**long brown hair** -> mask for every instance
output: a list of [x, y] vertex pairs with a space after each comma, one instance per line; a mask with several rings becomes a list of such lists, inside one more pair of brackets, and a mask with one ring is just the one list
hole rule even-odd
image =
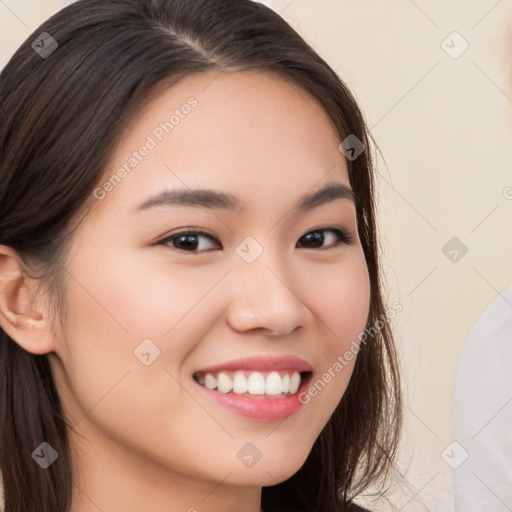
[[[87, 211], [95, 188], [102, 180], [107, 162], [125, 126], [154, 88], [165, 83], [167, 87], [183, 76], [208, 70], [231, 71], [258, 70], [275, 73], [303, 88], [321, 104], [343, 142], [348, 135], [356, 136], [366, 149], [356, 158], [347, 158], [349, 181], [355, 194], [358, 229], [371, 281], [371, 301], [367, 327], [374, 330], [361, 346], [347, 391], [315, 443], [304, 465], [291, 478], [277, 485], [263, 488], [262, 507], [266, 512], [282, 510], [326, 512], [345, 511], [352, 498], [388, 477], [397, 448], [402, 420], [399, 368], [392, 332], [386, 317], [378, 255], [371, 136], [353, 95], [327, 63], [277, 13], [261, 4], [247, 0], [78, 0], [52, 16], [34, 31], [11, 58], [0, 75], [0, 243], [14, 249], [21, 258], [24, 273], [41, 281], [57, 316], [64, 313], [63, 267], [76, 220]], [[28, 353], [0, 329], [0, 463], [5, 489], [5, 512], [68, 512], [72, 496], [71, 469], [73, 464], [68, 439], [68, 428], [46, 356]], [[30, 455], [44, 439], [58, 452], [58, 459], [43, 472]], [[33, 47], [43, 32], [45, 44]]]

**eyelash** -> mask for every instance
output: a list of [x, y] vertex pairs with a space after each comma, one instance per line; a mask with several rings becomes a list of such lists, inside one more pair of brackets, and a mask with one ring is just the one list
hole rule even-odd
[[[342, 245], [351, 245], [354, 241], [354, 236], [339, 228], [327, 227], [323, 227], [321, 228], [313, 229], [301, 237], [302, 238], [312, 233], [324, 232], [328, 231], [334, 233], [338, 237], [338, 241], [325, 248], [316, 249], [321, 251], [330, 249], [334, 249]], [[189, 230], [185, 230], [166, 237], [156, 244], [159, 245], [168, 245], [168, 243], [185, 235], [201, 235], [211, 239], [218, 243], [220, 246], [220, 242], [216, 237], [201, 229], [191, 229]], [[186, 252], [198, 254], [209, 251], [208, 250], [198, 251], [189, 251], [173, 247], [175, 249], [182, 252]]]

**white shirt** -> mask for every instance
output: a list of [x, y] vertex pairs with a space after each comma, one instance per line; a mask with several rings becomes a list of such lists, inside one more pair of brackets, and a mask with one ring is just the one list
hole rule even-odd
[[512, 285], [509, 285], [495, 297], [473, 327], [466, 339], [458, 361], [453, 390], [453, 436], [455, 444], [448, 460], [453, 469], [454, 512], [512, 512]]

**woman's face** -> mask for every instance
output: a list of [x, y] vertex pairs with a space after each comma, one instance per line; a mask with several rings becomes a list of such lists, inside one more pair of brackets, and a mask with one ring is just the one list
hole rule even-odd
[[[131, 123], [113, 154], [109, 171], [94, 193], [98, 200], [74, 234], [66, 274], [67, 306], [66, 329], [58, 338], [50, 360], [68, 417], [82, 435], [71, 438], [89, 475], [135, 473], [142, 482], [179, 482], [183, 486], [202, 480], [210, 491], [212, 481], [245, 486], [275, 485], [293, 475], [305, 461], [315, 441], [345, 392], [356, 359], [346, 362], [341, 371], [336, 364], [365, 328], [370, 300], [369, 276], [357, 231], [355, 204], [346, 193], [326, 194], [299, 207], [305, 198], [331, 184], [350, 188], [345, 158], [338, 148], [340, 141], [319, 105], [303, 91], [276, 77], [250, 72], [227, 75], [213, 72], [188, 77], [156, 96]], [[227, 376], [237, 381], [237, 393], [225, 394], [202, 385], [192, 377], [200, 370], [248, 357], [270, 358], [276, 365], [251, 376], [251, 367], [238, 362], [216, 382], [229, 387]], [[290, 355], [302, 359], [312, 372], [300, 398], [262, 397], [262, 388], [276, 393], [273, 382], [302, 369], [293, 360], [278, 361]], [[245, 382], [235, 369], [242, 370], [257, 397], [241, 397]], [[241, 208], [232, 208], [212, 194], [228, 194]], [[186, 193], [188, 204], [171, 203], [176, 190]], [[348, 244], [335, 231], [343, 231], [354, 240]], [[199, 189], [211, 189], [210, 195], [192, 195]], [[160, 195], [160, 200], [144, 208], [140, 205]], [[306, 393], [318, 380], [317, 393]]]

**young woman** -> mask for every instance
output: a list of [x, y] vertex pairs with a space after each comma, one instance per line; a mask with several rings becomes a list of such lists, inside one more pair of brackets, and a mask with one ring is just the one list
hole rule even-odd
[[281, 17], [263, 5], [246, 0], [78, 0], [51, 17], [21, 46], [0, 74], [0, 466], [3, 476], [6, 512], [162, 512], [355, 511], [354, 497], [386, 480], [396, 451], [401, 422], [399, 372], [389, 320], [401, 305], [386, 306], [381, 291], [369, 133], [357, 104], [335, 73]]

